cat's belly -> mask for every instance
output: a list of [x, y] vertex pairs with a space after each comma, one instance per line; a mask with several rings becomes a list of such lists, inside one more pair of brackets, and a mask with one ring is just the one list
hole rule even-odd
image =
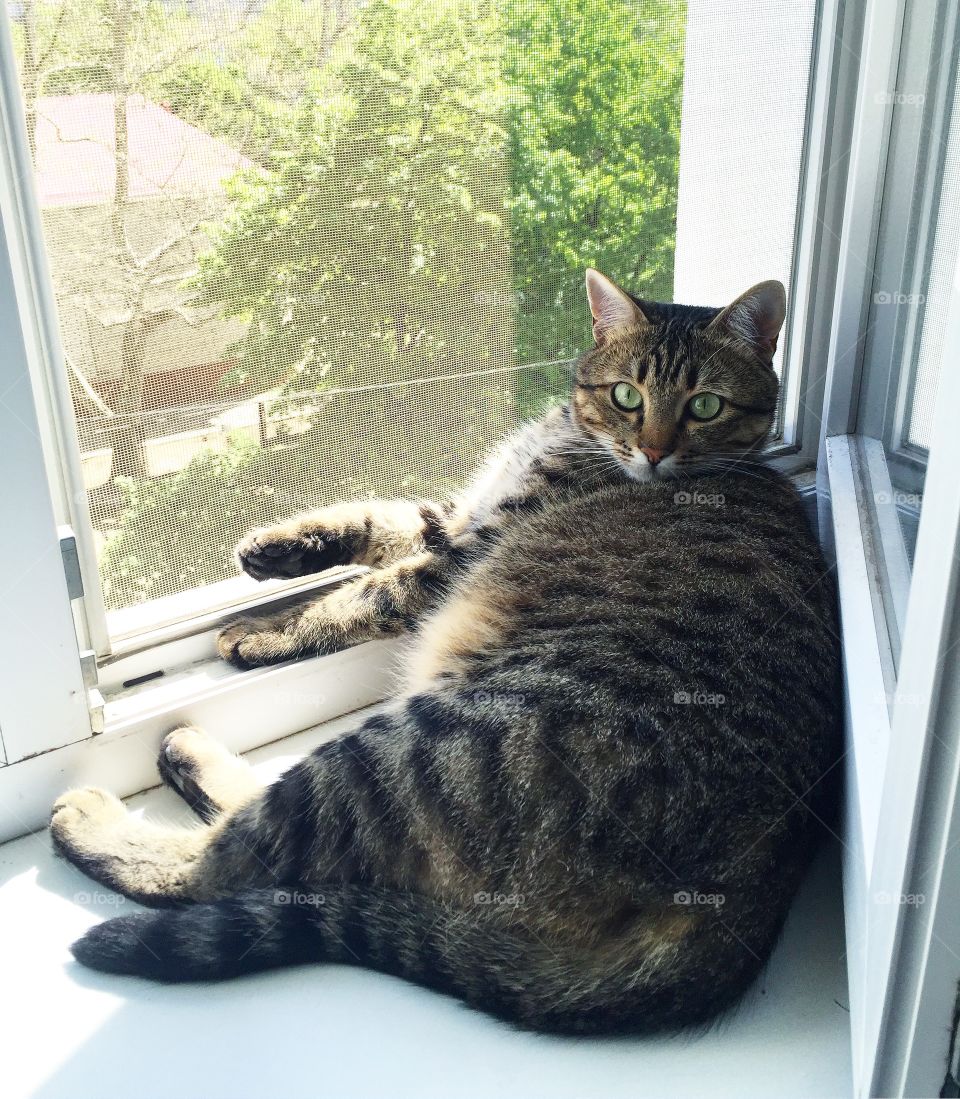
[[404, 687], [410, 694], [426, 689], [439, 675], [458, 676], [463, 673], [471, 657], [482, 651], [489, 651], [500, 647], [515, 618], [515, 602], [509, 590], [500, 585], [487, 569], [479, 575], [470, 577], [468, 582], [460, 586], [419, 628], [408, 653], [404, 671]]

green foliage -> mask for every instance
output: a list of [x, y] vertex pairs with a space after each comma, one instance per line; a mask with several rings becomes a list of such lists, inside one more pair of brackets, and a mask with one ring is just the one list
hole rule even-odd
[[[107, 609], [124, 608], [159, 596], [172, 594], [223, 579], [229, 572], [230, 551], [244, 528], [257, 524], [249, 520], [262, 509], [255, 472], [259, 448], [237, 446], [224, 455], [207, 452], [193, 459], [181, 473], [153, 479], [116, 478], [126, 500], [116, 531], [108, 541], [99, 564]], [[200, 547], [187, 537], [171, 539], [172, 531], [203, 531]]]
[[266, 122], [258, 118], [261, 102], [250, 87], [243, 69], [235, 63], [221, 64], [210, 58], [203, 58], [176, 68], [158, 84], [158, 97], [164, 105], [185, 120], [211, 134], [231, 138], [237, 137], [239, 129], [251, 123]]
[[512, 188], [510, 204], [515, 287], [519, 296], [518, 351], [522, 363], [573, 358], [589, 343], [589, 321], [584, 307], [583, 270], [592, 265], [641, 295], [662, 300], [672, 299], [685, 4], [664, 0], [625, 3], [621, 0], [505, 0], [506, 59], [505, 78], [514, 91], [509, 112], [509, 154]]
[[[306, 394], [322, 404], [309, 434], [265, 447], [234, 446], [224, 455], [202, 455], [176, 476], [122, 484], [127, 499], [101, 561], [109, 605], [115, 608], [231, 576], [231, 547], [246, 529], [311, 505], [357, 495], [443, 492], [460, 481], [488, 442], [569, 389], [569, 363], [590, 339], [582, 270], [592, 264], [641, 295], [669, 299], [672, 294], [685, 0], [276, 0], [224, 9], [222, 27], [191, 6], [142, 0], [29, 0], [13, 33], [28, 95], [85, 90], [140, 92], [244, 153], [254, 165], [230, 182], [226, 214], [207, 230], [212, 243], [192, 288], [204, 302], [249, 322], [230, 380]], [[429, 376], [454, 377], [442, 384], [407, 383]]]
[[[116, 479], [126, 497], [124, 507], [100, 562], [107, 607], [118, 608], [225, 579], [236, 573], [231, 550], [246, 531], [305, 510], [348, 499], [381, 496], [444, 498], [470, 474], [488, 441], [515, 427], [523, 416], [511, 386], [496, 375], [458, 381], [452, 411], [447, 390], [437, 383], [426, 382], [392, 389], [368, 389], [320, 397], [305, 407], [301, 401], [290, 401], [290, 412], [308, 415], [312, 428], [303, 434], [281, 437], [263, 447], [241, 439], [232, 441], [226, 453], [202, 452], [181, 472], [150, 480]], [[440, 415], [450, 416], [446, 433], [434, 430]], [[281, 401], [274, 412], [286, 412]]]
[[265, 172], [252, 172], [235, 184], [233, 208], [201, 270], [202, 299], [253, 321], [241, 348], [240, 370], [266, 383], [282, 379], [299, 388], [392, 380], [433, 372], [458, 373], [511, 363], [514, 333], [504, 330], [500, 300], [509, 294], [510, 274], [505, 208], [507, 192], [502, 111], [505, 102], [496, 14], [489, 0], [372, 0], [360, 10], [352, 50], [340, 52], [279, 141]]
[[[672, 292], [685, 5], [667, 0], [498, 0], [374, 0], [360, 10], [350, 41], [317, 76], [317, 93], [290, 118], [265, 168], [237, 182], [232, 209], [200, 271], [204, 299], [253, 322], [240, 350], [242, 374], [304, 388], [433, 372], [453, 373], [499, 365], [567, 360], [581, 352], [590, 333], [582, 286], [583, 268], [591, 263], [647, 296], [669, 298]], [[556, 387], [566, 383], [566, 372], [554, 373]]]

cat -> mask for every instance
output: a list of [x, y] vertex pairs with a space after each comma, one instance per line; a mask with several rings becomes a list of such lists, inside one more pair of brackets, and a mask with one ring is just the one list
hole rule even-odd
[[202, 816], [204, 827], [175, 829], [130, 816], [118, 798], [93, 788], [68, 792], [55, 803], [50, 827], [55, 848], [99, 882], [159, 910], [112, 919], [93, 927], [72, 946], [76, 959], [99, 970], [169, 981], [208, 980], [309, 960], [354, 963], [422, 983], [527, 1029], [568, 1034], [641, 1032], [705, 1022], [739, 998], [766, 961], [834, 803], [841, 754], [840, 671], [833, 583], [791, 483], [761, 460], [779, 393], [772, 360], [786, 305], [781, 284], [761, 282], [721, 310], [648, 302], [591, 270], [586, 277], [595, 343], [579, 360], [570, 399], [499, 446], [463, 493], [445, 504], [405, 501], [356, 502], [334, 506], [249, 535], [236, 551], [242, 569], [258, 579], [299, 576], [350, 562], [371, 570], [310, 604], [265, 619], [240, 620], [221, 632], [220, 653], [243, 669], [384, 637], [408, 635], [401, 697], [261, 788], [248, 765], [197, 728], [176, 729], [160, 745], [160, 773]]

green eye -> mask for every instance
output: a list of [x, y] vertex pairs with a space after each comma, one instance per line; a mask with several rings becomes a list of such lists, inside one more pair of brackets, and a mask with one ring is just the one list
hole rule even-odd
[[619, 382], [612, 387], [611, 396], [614, 405], [623, 410], [628, 411], [636, 410], [642, 402], [641, 394], [637, 388], [627, 382]]
[[710, 421], [717, 417], [723, 408], [724, 402], [718, 395], [707, 392], [703, 392], [694, 396], [688, 403], [687, 407], [690, 414], [694, 419], [701, 421]]

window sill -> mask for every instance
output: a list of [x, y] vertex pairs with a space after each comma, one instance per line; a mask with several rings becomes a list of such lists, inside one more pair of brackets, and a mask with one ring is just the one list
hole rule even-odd
[[348, 566], [290, 581], [274, 580], [258, 582], [247, 576], [241, 575], [174, 595], [151, 600], [131, 607], [107, 612], [107, 625], [112, 642], [110, 655], [119, 656], [140, 651], [213, 628], [228, 618], [245, 613], [253, 613], [278, 602], [340, 584], [367, 571], [364, 566]]
[[388, 697], [396, 676], [397, 642], [372, 642], [332, 654], [242, 673], [210, 655], [172, 673], [135, 687], [105, 689], [105, 733], [0, 768], [0, 843], [45, 826], [53, 800], [66, 788], [79, 785], [103, 785], [124, 798], [157, 785], [156, 754], [161, 735], [178, 724], [192, 722], [208, 730], [237, 753], [285, 738]]
[[[340, 966], [295, 968], [213, 985], [162, 986], [83, 970], [67, 955], [68, 944], [96, 921], [139, 909], [89, 880], [67, 862], [54, 858], [45, 832], [0, 847], [0, 896], [6, 931], [0, 940], [0, 966], [10, 1002], [18, 1005], [5, 1026], [4, 1093], [10, 1099], [97, 1099], [112, 1094], [158, 1099], [177, 1093], [220, 1099], [248, 1099], [277, 1093], [278, 1066], [282, 1066], [283, 1092], [295, 1096], [316, 1094], [318, 1070], [326, 1093], [347, 1099], [377, 1096], [453, 1099], [498, 1094], [553, 1099], [600, 1094], [612, 1099], [701, 1096], [707, 1081], [712, 1094], [733, 1099], [804, 1099], [852, 1094], [838, 858], [834, 848], [824, 851], [800, 892], [771, 961], [743, 1002], [714, 1026], [683, 1035], [620, 1039], [561, 1039], [521, 1033], [446, 998], [381, 975]], [[270, 778], [318, 739], [334, 736], [353, 720], [346, 718], [260, 751], [252, 757]], [[155, 790], [136, 800], [132, 808], [165, 820], [193, 820], [187, 808], [169, 790]], [[162, 1073], [141, 1070], [156, 1061], [158, 1036], [167, 1052]]]

